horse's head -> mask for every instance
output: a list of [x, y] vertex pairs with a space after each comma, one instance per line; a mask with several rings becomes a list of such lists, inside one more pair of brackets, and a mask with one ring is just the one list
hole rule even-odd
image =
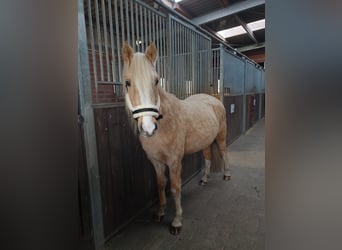
[[159, 88], [158, 84], [159, 80], [155, 66], [157, 58], [157, 50], [153, 42], [147, 49], [145, 53], [133, 53], [133, 49], [125, 42], [122, 49], [122, 55], [124, 63], [123, 75], [123, 79], [125, 87], [125, 91], [126, 103], [132, 114], [134, 119], [138, 120], [138, 129], [140, 134], [147, 136], [152, 136], [157, 128], [157, 120], [160, 116], [159, 112], [160, 106], [160, 98], [158, 88]]

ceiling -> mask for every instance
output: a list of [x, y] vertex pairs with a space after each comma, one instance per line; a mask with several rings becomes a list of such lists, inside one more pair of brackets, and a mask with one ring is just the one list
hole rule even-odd
[[[177, 2], [173, 0], [160, 0], [165, 4], [187, 18], [192, 22], [213, 34], [223, 40], [228, 44], [264, 67], [265, 53], [265, 28], [259, 29], [261, 30], [252, 31], [247, 24], [258, 20], [265, 19], [265, 0], [184, 0]], [[240, 25], [243, 27], [244, 34], [228, 38], [221, 37], [216, 33], [222, 30], [231, 28]], [[213, 44], [215, 44], [218, 39], [213, 39]]]

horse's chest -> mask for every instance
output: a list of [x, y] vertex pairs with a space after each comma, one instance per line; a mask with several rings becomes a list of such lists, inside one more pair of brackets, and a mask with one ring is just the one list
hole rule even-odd
[[170, 133], [168, 136], [162, 136], [154, 135], [156, 136], [150, 138], [146, 137], [142, 137], [141, 136], [140, 141], [144, 150], [149, 157], [152, 158], [159, 160], [166, 163], [171, 156], [183, 154], [184, 150], [184, 135], [183, 138], [177, 136]]

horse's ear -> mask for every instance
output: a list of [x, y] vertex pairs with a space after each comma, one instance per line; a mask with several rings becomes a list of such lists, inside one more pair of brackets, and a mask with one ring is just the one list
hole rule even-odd
[[155, 65], [157, 58], [157, 49], [154, 43], [155, 42], [151, 42], [149, 46], [146, 50], [145, 55], [149, 61], [151, 61], [152, 64]]
[[130, 64], [132, 60], [133, 56], [133, 50], [127, 42], [126, 41], [123, 45], [122, 50], [122, 57], [125, 64], [127, 63]]

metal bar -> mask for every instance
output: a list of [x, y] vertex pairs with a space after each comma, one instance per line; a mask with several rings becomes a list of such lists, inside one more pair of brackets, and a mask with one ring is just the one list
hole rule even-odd
[[125, 42], [126, 38], [125, 39], [124, 24], [124, 17], [123, 6], [123, 2], [124, 1], [120, 0], [120, 13], [121, 29], [121, 38], [122, 44]]
[[152, 33], [151, 35], [152, 31], [151, 17], [151, 13], [152, 12], [148, 11], [148, 36], [149, 40], [147, 46], [149, 45], [152, 39]]
[[[116, 79], [115, 68], [115, 60], [114, 43], [114, 38], [112, 14], [112, 7], [111, 0], [108, 0], [109, 19], [110, 27], [110, 36], [111, 46], [112, 64], [112, 71], [113, 81], [117, 80]], [[113, 90], [115, 94], [115, 89], [113, 89]]]
[[169, 33], [168, 33], [166, 28], [167, 24], [167, 20], [165, 19], [164, 18], [162, 23], [164, 36], [163, 37], [163, 47], [164, 55], [163, 66], [164, 78], [165, 90], [169, 90], [169, 86], [167, 80], [169, 76], [168, 75], [167, 68], [168, 70], [167, 63], [170, 61], [166, 58], [169, 57], [169, 51], [167, 51], [168, 47], [167, 46], [166, 40]]
[[105, 43], [105, 57], [106, 61], [107, 75], [107, 79], [109, 82], [111, 78], [110, 75], [109, 57], [108, 50], [108, 42], [107, 27], [106, 12], [106, 8], [104, 0], [101, 0], [102, 16], [104, 37]]
[[134, 11], [134, 5], [132, 0], [130, 0], [130, 8], [131, 20], [131, 24], [132, 40], [132, 45], [134, 49], [136, 46], [135, 32], [134, 27], [134, 17], [133, 13]]
[[118, 15], [118, 11], [117, 0], [114, 0], [115, 18], [116, 36], [116, 40], [117, 44], [116, 45], [118, 57], [117, 60], [114, 60], [117, 62], [119, 74], [119, 81], [122, 81], [121, 63], [121, 50], [120, 41], [119, 26]]
[[143, 11], [142, 6], [139, 6], [140, 18], [140, 29], [141, 39], [140, 37], [141, 41], [141, 53], [144, 49], [144, 37], [143, 30], [144, 32], [143, 25]]
[[219, 63], [220, 67], [219, 66], [220, 78], [220, 86], [219, 84], [220, 92], [220, 98], [223, 103], [224, 101], [224, 52], [223, 47], [220, 43], [220, 55], [219, 59], [220, 59]]
[[100, 69], [101, 79], [103, 82], [104, 78], [103, 65], [102, 51], [102, 47], [101, 30], [99, 14], [98, 1], [98, 0], [95, 1], [96, 22], [97, 28], [96, 27], [98, 41], [99, 57], [100, 65]]
[[200, 25], [225, 17], [235, 14], [240, 12], [260, 5], [265, 4], [265, 0], [251, 0], [247, 1], [243, 1], [232, 4], [224, 8], [221, 8], [215, 11], [213, 11], [209, 13], [192, 19], [190, 20], [196, 25]]
[[244, 75], [243, 96], [243, 106], [242, 123], [242, 129], [241, 133], [245, 133], [246, 129], [246, 121], [247, 107], [246, 100], [247, 102], [246, 91], [246, 82], [247, 76], [246, 78], [247, 72], [247, 62], [248, 61], [244, 60]]
[[101, 249], [104, 245], [104, 233], [103, 224], [102, 207], [100, 183], [98, 165], [95, 128], [94, 116], [92, 106], [92, 100], [90, 70], [89, 65], [87, 45], [86, 28], [84, 12], [83, 0], [78, 0], [78, 76], [80, 112], [84, 119], [83, 128], [83, 134], [88, 176], [89, 184], [89, 190], [91, 209], [91, 215], [93, 236], [95, 249]]
[[158, 56], [159, 58], [157, 61], [157, 71], [160, 78], [161, 68], [161, 59], [160, 61], [161, 55], [160, 40], [161, 36], [160, 21], [161, 17], [157, 15], [156, 18], [156, 26], [157, 32], [156, 30], [157, 35], [156, 40], [158, 52]]
[[101, 85], [118, 85], [122, 86], [122, 83], [119, 81], [113, 81], [115, 82], [111, 81], [99, 81], [98, 84]]
[[136, 43], [135, 41], [136, 45], [136, 49], [137, 47], [136, 51], [140, 51], [140, 47], [139, 40], [140, 42], [139, 32], [139, 28], [138, 21], [139, 17], [138, 12], [138, 3], [137, 5], [136, 1], [134, 1], [135, 7], [135, 19], [136, 23], [135, 21], [136, 29], [135, 28], [136, 32]]
[[127, 35], [127, 40], [128, 44], [131, 44], [130, 37], [130, 28], [129, 15], [128, 8], [129, 10], [128, 0], [125, 0], [125, 4], [126, 16], [126, 31], [125, 31]]
[[155, 35], [156, 30], [155, 29], [155, 14], [154, 13], [150, 14], [152, 15], [152, 38], [154, 42], [156, 42]]
[[144, 39], [145, 37], [144, 41], [145, 39], [144, 43], [144, 47], [143, 51], [145, 51], [145, 49], [146, 49], [148, 45], [147, 30], [146, 23], [147, 25], [147, 10], [148, 9], [144, 8], [144, 29], [142, 29], [144, 32]]
[[97, 99], [98, 88], [97, 81], [98, 81], [97, 74], [96, 54], [94, 35], [92, 18], [91, 1], [92, 0], [88, 0], [88, 14], [90, 33], [91, 43], [91, 47], [93, 66], [93, 70], [95, 89], [95, 98]]
[[[140, 4], [138, 5], [142, 5], [142, 6], [150, 11], [151, 11], [165, 18], [168, 16], [163, 13], [155, 9], [149, 5], [144, 2], [140, 0], [134, 0], [138, 3]], [[159, 5], [161, 4], [159, 3], [158, 3]]]
[[180, 89], [179, 87], [181, 83], [180, 80], [180, 54], [180, 41], [181, 43], [180, 36], [180, 27], [179, 23], [176, 22], [177, 40], [177, 49], [176, 47], [177, 53], [177, 61], [176, 65], [177, 71], [177, 80], [176, 84], [177, 90], [177, 95], [179, 98], [183, 98], [181, 96]]
[[179, 87], [181, 94], [182, 95], [186, 97], [186, 92], [184, 92], [184, 83], [185, 85], [184, 76], [184, 58], [183, 54], [184, 44], [184, 39], [183, 35], [184, 27], [180, 26], [180, 35], [179, 33], [180, 41], [180, 53], [181, 55], [179, 56], [180, 60], [180, 79], [181, 79], [179, 83]]
[[[172, 80], [172, 70], [171, 72], [172, 64], [172, 57], [173, 53], [172, 46], [173, 42], [172, 41], [172, 28], [171, 17], [169, 14], [167, 23], [168, 22], [165, 26], [168, 25], [168, 44], [167, 42], [168, 50], [168, 61], [169, 67], [167, 68], [168, 70], [167, 76], [168, 74], [167, 81], [167, 90], [171, 92], [172, 92], [172, 88], [171, 84]], [[165, 39], [165, 43], [166, 45], [166, 41]]]

